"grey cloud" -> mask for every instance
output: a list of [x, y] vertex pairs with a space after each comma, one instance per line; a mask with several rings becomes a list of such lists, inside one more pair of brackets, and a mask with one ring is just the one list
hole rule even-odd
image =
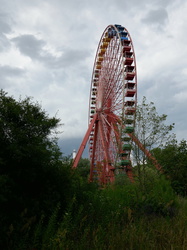
[[6, 34], [10, 33], [11, 32], [11, 28], [9, 22], [10, 22], [9, 19], [8, 15], [5, 15], [7, 14], [1, 12], [0, 15], [0, 52], [4, 51], [8, 48], [10, 47], [10, 43], [6, 36]]
[[[181, 103], [178, 103], [174, 98], [174, 96], [182, 91], [182, 88], [178, 87], [179, 88], [175, 87], [179, 85], [178, 79], [174, 79], [174, 77], [176, 73], [171, 71], [166, 67], [165, 69], [168, 73], [168, 75], [164, 75], [164, 71], [163, 73], [159, 72], [155, 72], [155, 73], [152, 77], [152, 79], [147, 79], [144, 81], [144, 85], [139, 87], [139, 100], [141, 100], [140, 96], [144, 96], [149, 97], [149, 101], [153, 101], [156, 107], [159, 114], [163, 113], [168, 115], [167, 121], [169, 125], [171, 123], [176, 123], [176, 131], [180, 130], [178, 125], [179, 121], [183, 120], [183, 123], [186, 124], [185, 122], [186, 118], [184, 115], [184, 111], [183, 107], [185, 107], [185, 104], [183, 100], [183, 104], [181, 107]], [[183, 92], [185, 92], [185, 88], [184, 87]]]
[[2, 66], [0, 66], [0, 75], [3, 76], [1, 75], [12, 76], [19, 76], [23, 74], [24, 72], [24, 70], [16, 67], [13, 67], [6, 65]]
[[64, 51], [62, 51], [62, 55], [57, 57], [48, 52], [44, 47], [47, 43], [45, 41], [37, 38], [33, 35], [27, 34], [13, 38], [12, 40], [23, 55], [25, 55], [29, 57], [33, 60], [35, 60], [39, 61], [49, 67], [55, 68], [68, 67], [72, 65], [76, 65], [76, 64], [84, 61], [86, 57], [87, 57], [91, 54], [86, 50], [77, 50], [69, 48], [68, 50], [66, 47]]
[[7, 65], [3, 66], [0, 65], [0, 88], [8, 87], [6, 86], [9, 85], [9, 81], [12, 77], [14, 78], [19, 77], [23, 75], [24, 75], [25, 71], [22, 69], [16, 67], [12, 67]]
[[[76, 151], [77, 152], [79, 148], [83, 138], [82, 137], [74, 138], [63, 138], [63, 136], [59, 139], [58, 144], [64, 156], [70, 156], [73, 152], [74, 148]], [[83, 158], [88, 158], [88, 151], [87, 147], [86, 147], [82, 155]]]
[[26, 34], [28, 35], [22, 35], [12, 39], [13, 43], [14, 41], [15, 43], [22, 54], [23, 54], [30, 57], [32, 59], [40, 60], [42, 57], [41, 53], [45, 44], [46, 43], [42, 40], [37, 39], [34, 35]]
[[142, 19], [143, 22], [149, 24], [155, 24], [159, 25], [160, 28], [162, 24], [163, 26], [168, 18], [168, 14], [167, 12], [164, 8], [160, 8], [156, 10], [150, 10], [145, 18]]
[[61, 56], [50, 62], [50, 60], [49, 59], [49, 63], [53, 65], [53, 66], [58, 68], [59, 67], [70, 67], [79, 64], [79, 67], [81, 62], [82, 64], [89, 55], [90, 57], [90, 52], [87, 50], [81, 50], [67, 49]]
[[4, 34], [0, 34], [0, 52], [2, 52], [6, 50], [10, 47], [10, 45], [9, 41]]
[[8, 16], [6, 14], [2, 13], [0, 13], [0, 33], [3, 34], [7, 34], [11, 32], [11, 30], [10, 25], [5, 21], [9, 21], [7, 20]]
[[[144, 0], [130, 0], [132, 1], [117, 0], [113, 1], [113, 0], [105, 0], [98, 4], [103, 4], [101, 3], [105, 2], [107, 6], [114, 6], [118, 9], [125, 13], [133, 13], [142, 12], [142, 10], [157, 9], [162, 8], [166, 8], [174, 3], [170, 0], [156, 0], [152, 1]], [[180, 1], [184, 1], [182, 0], [177, 0]], [[130, 17], [133, 18], [133, 17], [134, 16]], [[110, 1], [110, 3], [108, 2]]]

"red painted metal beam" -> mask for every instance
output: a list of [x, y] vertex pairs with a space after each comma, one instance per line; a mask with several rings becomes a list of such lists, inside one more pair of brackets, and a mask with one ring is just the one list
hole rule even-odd
[[97, 112], [93, 117], [93, 119], [92, 119], [90, 124], [89, 125], [88, 129], [86, 133], [80, 146], [76, 156], [73, 163], [73, 168], [76, 168], [78, 164], [83, 152], [85, 148], [89, 137], [92, 129], [96, 120], [97, 120], [97, 115], [98, 117]]
[[156, 168], [160, 171], [163, 172], [163, 170], [161, 166], [155, 158], [155, 157], [152, 156], [152, 155], [144, 146], [139, 140], [133, 133], [130, 133], [128, 134], [131, 138], [138, 146], [144, 153], [153, 163]]

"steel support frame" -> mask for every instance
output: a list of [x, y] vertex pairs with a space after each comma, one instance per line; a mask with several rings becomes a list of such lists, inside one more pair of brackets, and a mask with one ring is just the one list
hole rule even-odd
[[90, 123], [86, 133], [80, 146], [76, 156], [73, 162], [73, 168], [76, 168], [78, 164], [83, 152], [85, 148], [90, 135], [91, 131], [92, 130], [96, 120], [97, 120], [98, 114], [97, 116], [97, 112], [93, 117], [94, 118], [90, 121], [92, 122]]

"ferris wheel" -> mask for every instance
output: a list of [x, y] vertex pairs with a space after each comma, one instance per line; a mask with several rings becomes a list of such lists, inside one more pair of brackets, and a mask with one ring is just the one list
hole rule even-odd
[[115, 172], [124, 171], [132, 180], [131, 161], [130, 159], [132, 134], [134, 130], [135, 122], [135, 116], [137, 100], [137, 79], [135, 54], [132, 40], [130, 35], [126, 28], [120, 25], [114, 24], [116, 25], [110, 25], [104, 30], [99, 43], [95, 58], [91, 82], [89, 105], [89, 124], [88, 129], [74, 161], [74, 167], [76, 167], [88, 140], [89, 142], [89, 153], [91, 165], [90, 172], [90, 181], [96, 180], [101, 183], [113, 182], [115, 176]]

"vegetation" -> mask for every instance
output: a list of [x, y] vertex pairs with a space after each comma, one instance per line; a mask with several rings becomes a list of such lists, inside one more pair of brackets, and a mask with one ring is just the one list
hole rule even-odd
[[[143, 97], [142, 102], [138, 105], [136, 113], [136, 121], [135, 134], [138, 139], [143, 145], [144, 147], [150, 151], [154, 148], [159, 147], [163, 147], [167, 141], [167, 143], [169, 143], [174, 141], [175, 139], [175, 135], [170, 133], [174, 127], [174, 123], [172, 124], [167, 125], [166, 123], [167, 115], [164, 114], [160, 115], [157, 112], [153, 102], [147, 103], [146, 97]], [[147, 158], [145, 154], [141, 151], [139, 147], [135, 144], [133, 149], [134, 155], [135, 160], [137, 164], [143, 164], [146, 162]]]
[[[104, 188], [100, 187], [95, 183], [88, 183], [89, 167], [89, 159], [81, 159], [78, 169], [71, 169], [71, 157], [63, 157], [58, 147], [55, 130], [59, 125], [59, 118], [49, 118], [37, 103], [33, 103], [30, 98], [17, 101], [1, 90], [0, 95], [0, 197], [0, 249], [34, 249], [81, 249], [185, 249], [187, 244], [187, 211], [186, 186], [187, 170], [186, 165], [187, 159], [187, 145], [186, 141], [177, 142], [173, 140], [167, 140], [167, 144], [161, 144], [154, 146], [159, 138], [154, 135], [155, 140], [152, 146], [152, 153], [162, 165], [164, 170], [161, 175], [147, 159], [135, 167], [135, 183], [131, 184], [125, 173], [117, 176], [115, 183]], [[162, 115], [158, 120], [157, 125], [165, 121]], [[164, 134], [168, 136], [169, 132]]]
[[51, 136], [51, 132], [58, 126], [59, 120], [56, 118], [49, 118], [37, 103], [34, 104], [30, 98], [23, 100], [15, 101], [12, 97], [8, 97], [6, 93], [2, 91], [0, 93], [0, 170], [0, 236], [0, 242], [3, 244], [7, 243], [11, 245], [9, 238], [14, 242], [14, 237], [18, 237], [25, 232], [32, 230], [33, 225], [42, 218], [46, 218], [53, 212], [60, 199], [61, 203], [61, 210], [65, 209], [71, 197], [71, 183], [70, 168], [63, 167], [61, 161], [61, 154], [55, 139]]
[[163, 148], [155, 148], [152, 152], [160, 163], [162, 165], [165, 175], [170, 179], [172, 187], [176, 193], [182, 196], [187, 196], [187, 142], [183, 139], [178, 145], [176, 141], [175, 142], [174, 140], [172, 144], [168, 144]]

